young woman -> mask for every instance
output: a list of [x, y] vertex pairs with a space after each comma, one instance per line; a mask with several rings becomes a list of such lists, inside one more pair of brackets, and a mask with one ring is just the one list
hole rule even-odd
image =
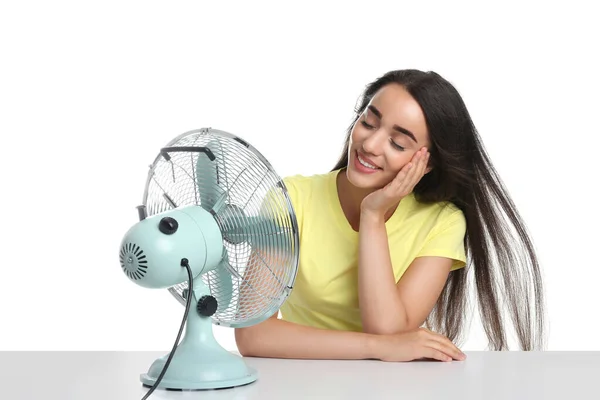
[[448, 361], [466, 359], [454, 343], [461, 341], [467, 309], [469, 276], [474, 278], [481, 317], [492, 350], [508, 349], [504, 310], [510, 315], [521, 350], [543, 349], [543, 292], [538, 262], [530, 239], [515, 207], [487, 155], [462, 98], [451, 84], [436, 73], [413, 70], [390, 71], [366, 87], [348, 132], [342, 155], [331, 172], [307, 177], [298, 175], [284, 179], [297, 215], [300, 232], [300, 263], [294, 290], [281, 309], [281, 320], [276, 314], [260, 324], [234, 331], [241, 355], [261, 357], [328, 359], [377, 359], [389, 361], [407, 361], [425, 358]]

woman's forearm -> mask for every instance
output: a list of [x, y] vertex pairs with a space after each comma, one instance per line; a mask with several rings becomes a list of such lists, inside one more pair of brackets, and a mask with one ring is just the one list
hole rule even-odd
[[383, 334], [399, 333], [404, 330], [407, 324], [406, 313], [398, 293], [391, 261], [387, 233], [383, 216], [366, 213], [362, 213], [360, 218], [358, 260], [358, 278], [359, 300], [363, 331], [368, 333]]
[[366, 359], [377, 358], [376, 345], [377, 337], [371, 334], [360, 332], [329, 330], [306, 326], [274, 318], [271, 318], [261, 323], [251, 327], [235, 329], [235, 337], [239, 352], [244, 356], [275, 358], [314, 359]]

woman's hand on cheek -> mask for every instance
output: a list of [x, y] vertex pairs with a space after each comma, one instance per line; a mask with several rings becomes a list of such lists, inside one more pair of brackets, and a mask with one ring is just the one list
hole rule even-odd
[[426, 148], [423, 148], [414, 155], [412, 160], [402, 168], [393, 180], [383, 188], [375, 191], [364, 198], [361, 204], [361, 214], [364, 213], [375, 215], [379, 217], [384, 217], [387, 211], [412, 192], [414, 188], [427, 171], [429, 156]]

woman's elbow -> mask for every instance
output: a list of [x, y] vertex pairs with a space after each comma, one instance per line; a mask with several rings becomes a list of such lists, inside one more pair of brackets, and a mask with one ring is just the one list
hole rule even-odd
[[261, 353], [265, 351], [264, 345], [265, 341], [265, 337], [272, 337], [274, 332], [270, 329], [272, 321], [277, 320], [277, 313], [274, 316], [258, 324], [242, 328], [234, 328], [234, 334], [237, 348], [239, 353], [243, 356], [260, 357]]
[[243, 356], [252, 356], [253, 354], [251, 342], [251, 336], [248, 331], [248, 328], [235, 328], [234, 333], [236, 345], [239, 353]]

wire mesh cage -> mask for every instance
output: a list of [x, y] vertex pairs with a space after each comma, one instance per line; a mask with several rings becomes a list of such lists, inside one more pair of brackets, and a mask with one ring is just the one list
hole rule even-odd
[[[216, 325], [236, 327], [251, 325], [274, 314], [292, 290], [296, 275], [299, 255], [299, 245], [297, 221], [285, 184], [265, 158], [247, 142], [229, 133], [209, 128], [205, 128], [185, 133], [172, 140], [160, 153], [150, 167], [144, 193], [143, 204], [149, 217], [180, 207], [195, 205], [203, 208], [212, 213], [223, 235], [223, 257], [220, 266], [205, 273], [200, 276], [218, 302], [217, 312], [211, 317]], [[185, 282], [167, 289], [184, 306], [188, 283]]]

